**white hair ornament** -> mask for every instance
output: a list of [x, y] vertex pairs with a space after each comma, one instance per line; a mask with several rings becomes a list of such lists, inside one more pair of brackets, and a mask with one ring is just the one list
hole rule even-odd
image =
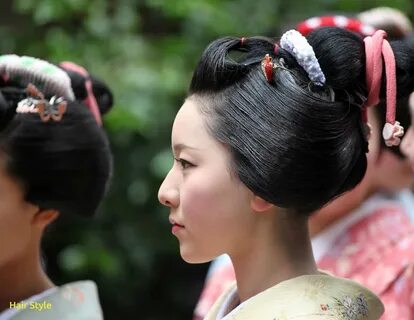
[[309, 78], [315, 85], [322, 86], [325, 84], [326, 80], [325, 76], [316, 57], [313, 49], [304, 36], [297, 31], [292, 29], [284, 33], [280, 41], [280, 47], [285, 50], [289, 52], [296, 60], [299, 65], [303, 68], [308, 75]]

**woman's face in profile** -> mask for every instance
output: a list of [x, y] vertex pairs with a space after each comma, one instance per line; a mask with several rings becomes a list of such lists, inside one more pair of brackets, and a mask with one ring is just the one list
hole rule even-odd
[[37, 206], [29, 203], [24, 200], [24, 194], [21, 185], [12, 177], [6, 171], [4, 161], [0, 155], [0, 267], [6, 266], [7, 264], [11, 264], [25, 254], [31, 242], [32, 235], [32, 219], [37, 210]]
[[173, 166], [163, 182], [159, 190], [159, 201], [170, 208], [169, 218], [172, 225], [172, 232], [179, 240], [181, 257], [189, 263], [199, 263], [209, 261], [223, 253], [233, 253], [237, 250], [242, 250], [246, 243], [250, 241], [248, 235], [253, 222], [250, 205], [252, 194], [229, 169], [230, 159], [229, 152], [226, 147], [211, 136], [206, 128], [204, 116], [199, 112], [198, 99], [189, 97], [179, 111], [175, 119], [172, 131], [172, 147], [175, 160]]

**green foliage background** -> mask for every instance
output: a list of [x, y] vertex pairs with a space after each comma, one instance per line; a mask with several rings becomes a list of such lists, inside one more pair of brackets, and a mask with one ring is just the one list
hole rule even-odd
[[0, 4], [0, 49], [2, 53], [14, 53], [39, 57], [55, 62], [66, 60], [75, 61], [106, 81], [112, 87], [116, 100], [115, 108], [105, 119], [105, 126], [112, 143], [115, 162], [115, 170], [111, 190], [96, 219], [91, 221], [74, 217], [64, 217], [50, 230], [44, 241], [45, 262], [52, 278], [57, 284], [86, 278], [93, 279], [98, 283], [102, 305], [107, 319], [190, 319], [194, 305], [200, 291], [207, 265], [187, 265], [180, 260], [176, 240], [170, 233], [166, 210], [157, 203], [158, 187], [172, 162], [169, 144], [171, 125], [175, 114], [183, 100], [193, 67], [205, 46], [212, 40], [222, 35], [248, 36], [260, 34], [274, 36], [303, 19], [321, 13], [338, 13], [350, 14], [377, 6], [386, 5], [399, 8], [412, 17], [413, 7], [411, 0], [352, 1], [344, 0], [165, 0], [2, 0]]

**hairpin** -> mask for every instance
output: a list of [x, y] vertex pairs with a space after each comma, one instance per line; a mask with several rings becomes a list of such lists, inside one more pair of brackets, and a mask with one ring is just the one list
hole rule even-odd
[[37, 107], [39, 111], [40, 117], [43, 122], [47, 122], [51, 119], [55, 121], [59, 121], [62, 119], [63, 115], [66, 111], [67, 103], [62, 97], [56, 98], [58, 97], [54, 96], [49, 101], [43, 100], [44, 102], [39, 103]]
[[271, 58], [269, 54], [266, 54], [261, 63], [262, 70], [265, 76], [267, 81], [270, 83], [273, 81], [273, 70], [276, 66], [273, 62], [272, 56]]
[[316, 57], [313, 49], [304, 36], [301, 35], [298, 31], [294, 30], [290, 30], [284, 33], [280, 41], [280, 47], [285, 50], [289, 52], [296, 60], [299, 65], [303, 68], [308, 75], [309, 79], [315, 84], [319, 86], [323, 86], [325, 84], [326, 80], [325, 76], [322, 70]]
[[39, 113], [40, 118], [43, 122], [47, 122], [51, 119], [55, 121], [60, 121], [66, 111], [67, 103], [63, 97], [59, 97], [53, 96], [49, 101], [45, 99], [43, 93], [30, 83], [27, 87], [28, 98], [20, 101], [17, 106], [16, 113]]

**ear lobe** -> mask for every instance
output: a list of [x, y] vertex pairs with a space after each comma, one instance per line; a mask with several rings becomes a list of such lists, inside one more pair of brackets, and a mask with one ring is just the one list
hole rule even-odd
[[254, 196], [251, 200], [251, 207], [253, 211], [258, 212], [264, 212], [270, 210], [270, 209], [275, 206], [269, 202], [258, 196], [254, 195]]
[[38, 212], [33, 216], [32, 221], [32, 225], [37, 227], [41, 229], [45, 228], [51, 223], [59, 216], [59, 212], [57, 210], [53, 209], [41, 209], [39, 208]]

